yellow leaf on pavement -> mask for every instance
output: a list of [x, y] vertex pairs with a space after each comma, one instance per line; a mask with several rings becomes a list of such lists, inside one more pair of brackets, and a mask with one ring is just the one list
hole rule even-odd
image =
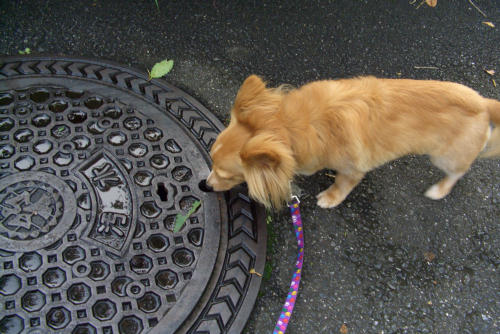
[[424, 255], [425, 258], [429, 263], [433, 261], [436, 257], [436, 255], [434, 253], [430, 252], [425, 252]]
[[431, 7], [436, 7], [437, 3], [437, 0], [425, 0], [426, 4]]

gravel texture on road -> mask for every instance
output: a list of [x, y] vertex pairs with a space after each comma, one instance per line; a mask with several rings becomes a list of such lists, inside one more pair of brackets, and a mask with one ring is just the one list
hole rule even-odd
[[[378, 0], [352, 1], [174, 1], [158, 0], [159, 10], [153, 0], [128, 1], [81, 0], [58, 1], [0, 1], [0, 54], [14, 55], [28, 47], [34, 55], [55, 54], [112, 60], [144, 71], [165, 58], [175, 59], [174, 69], [165, 79], [198, 99], [223, 121], [227, 121], [232, 102], [243, 79], [253, 73], [261, 75], [272, 85], [284, 83], [298, 86], [313, 80], [368, 75], [383, 77], [449, 80], [465, 84], [488, 97], [500, 99], [499, 76], [484, 72], [491, 69], [500, 73], [500, 3], [492, 0], [439, 0], [435, 8], [413, 1]], [[329, 170], [295, 180], [300, 196], [305, 235], [305, 261], [299, 297], [287, 333], [435, 333], [495, 334], [500, 332], [500, 160], [478, 160], [448, 197], [440, 201], [430, 201], [422, 193], [443, 175], [424, 157], [409, 156], [387, 164], [369, 173], [342, 205], [335, 209], [325, 210], [316, 206], [315, 195], [334, 181]], [[268, 266], [272, 270], [261, 286], [260, 295], [244, 333], [271, 333], [286, 296], [296, 257], [296, 243], [287, 210], [272, 213], [273, 221], [269, 228]], [[493, 28], [482, 22], [491, 22], [498, 27]], [[483, 16], [472, 3], [488, 16]]]

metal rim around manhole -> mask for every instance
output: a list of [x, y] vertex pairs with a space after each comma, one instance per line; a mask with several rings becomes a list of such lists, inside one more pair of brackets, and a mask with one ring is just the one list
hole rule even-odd
[[[262, 273], [265, 260], [266, 234], [264, 209], [250, 200], [242, 187], [220, 194], [204, 192], [200, 187], [210, 168], [209, 149], [223, 126], [205, 107], [182, 91], [160, 80], [148, 81], [146, 74], [108, 62], [58, 57], [3, 57], [0, 67], [0, 331], [8, 333], [124, 333], [239, 333], [243, 328], [255, 303], [261, 280], [259, 276], [250, 274], [251, 268]], [[188, 218], [180, 231], [174, 232], [176, 214], [186, 215], [198, 200], [202, 205]]]

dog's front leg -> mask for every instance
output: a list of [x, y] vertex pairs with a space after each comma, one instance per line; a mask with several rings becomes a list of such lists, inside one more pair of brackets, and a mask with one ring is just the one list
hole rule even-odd
[[332, 208], [338, 206], [347, 196], [357, 184], [361, 181], [365, 174], [361, 172], [355, 172], [345, 173], [337, 172], [335, 179], [335, 183], [325, 190], [317, 195], [317, 203], [319, 207], [326, 208]]

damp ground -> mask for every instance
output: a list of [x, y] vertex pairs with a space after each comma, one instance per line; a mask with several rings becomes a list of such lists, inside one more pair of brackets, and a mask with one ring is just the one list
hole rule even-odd
[[[21, 1], [0, 3], [0, 52], [11, 56], [28, 47], [34, 55], [47, 54], [82, 56], [111, 60], [146, 71], [165, 58], [174, 59], [175, 65], [167, 80], [197, 98], [223, 121], [227, 121], [231, 104], [239, 85], [246, 76], [253, 73], [261, 75], [272, 85], [287, 83], [297, 86], [313, 80], [368, 75], [384, 77], [450, 80], [468, 85], [485, 96], [500, 99], [500, 88], [493, 83], [498, 77], [484, 70], [499, 70], [500, 38], [498, 29], [482, 22], [490, 22], [500, 28], [500, 5], [493, 1], [478, 0], [473, 2], [483, 13], [466, 1], [439, 1], [435, 9], [409, 1], [316, 1], [305, 4], [301, 1], [277, 1], [266, 3], [256, 1], [222, 2], [159, 1], [159, 11], [153, 1], [89, 1]], [[406, 157], [381, 167], [369, 174], [340, 207], [325, 211], [315, 205], [314, 196], [333, 182], [331, 170], [308, 177], [299, 177], [296, 181], [301, 197], [305, 236], [305, 263], [300, 294], [288, 333], [437, 333], [498, 333], [500, 326], [500, 281], [498, 272], [500, 261], [500, 162], [484, 160], [476, 162], [447, 198], [436, 202], [426, 199], [422, 193], [443, 175], [423, 157]], [[287, 293], [296, 255], [296, 244], [287, 211], [273, 213], [272, 234], [274, 238], [268, 252], [270, 277], [263, 282], [258, 300], [246, 328], [245, 334], [271, 332]]]

